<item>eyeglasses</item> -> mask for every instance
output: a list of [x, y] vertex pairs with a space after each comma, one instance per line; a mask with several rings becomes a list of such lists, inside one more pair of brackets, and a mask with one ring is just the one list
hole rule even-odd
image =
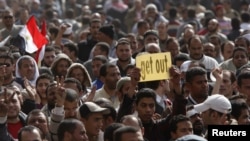
[[5, 64], [6, 67], [10, 67], [11, 64], [7, 63], [0, 63], [0, 66], [4, 66]]
[[12, 16], [4, 16], [4, 19], [12, 19], [14, 17]]

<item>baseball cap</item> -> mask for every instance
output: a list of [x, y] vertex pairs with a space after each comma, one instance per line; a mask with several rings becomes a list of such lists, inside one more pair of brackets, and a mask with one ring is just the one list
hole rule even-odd
[[100, 107], [100, 106], [93, 102], [85, 102], [84, 104], [80, 106], [79, 112], [81, 116], [81, 117], [85, 117], [91, 113], [96, 113], [109, 114], [110, 112], [110, 110], [109, 109]]
[[186, 115], [186, 116], [190, 118], [192, 116], [199, 113], [200, 112], [198, 112], [194, 109], [190, 109], [192, 110], [187, 110]]
[[63, 23], [67, 25], [67, 27], [63, 34], [64, 35], [68, 35], [72, 33], [73, 32], [72, 25], [73, 24], [67, 23]]
[[176, 139], [176, 141], [206, 141], [208, 140], [200, 136], [193, 134], [188, 134], [190, 135], [185, 135], [181, 137]]
[[149, 30], [145, 32], [143, 36], [144, 40], [147, 36], [152, 35], [157, 36], [155, 37], [159, 38], [158, 32], [155, 30]]
[[213, 94], [215, 95], [208, 96], [208, 98], [202, 103], [195, 105], [194, 104], [194, 109], [198, 112], [203, 112], [209, 109], [212, 109], [219, 112], [226, 114], [230, 113], [232, 108], [230, 101], [223, 95], [219, 94]]
[[189, 68], [189, 64], [190, 65], [192, 61], [188, 60], [188, 61], [183, 62], [180, 67], [180, 71], [182, 72], [186, 72]]
[[118, 90], [120, 90], [123, 85], [127, 82], [130, 82], [131, 80], [131, 78], [126, 76], [121, 78], [120, 78], [117, 83], [116, 88]]

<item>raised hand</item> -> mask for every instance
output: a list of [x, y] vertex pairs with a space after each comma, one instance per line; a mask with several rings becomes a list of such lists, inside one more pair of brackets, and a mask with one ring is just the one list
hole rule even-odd
[[29, 96], [29, 99], [36, 101], [39, 97], [36, 92], [36, 89], [30, 84], [28, 79], [25, 77], [24, 80], [24, 85], [27, 92]]
[[162, 116], [160, 115], [161, 114], [155, 113], [154, 114], [152, 117], [153, 120], [157, 120], [162, 118]]
[[59, 76], [56, 76], [57, 85], [56, 90], [56, 106], [58, 107], [62, 107], [64, 104], [65, 98], [66, 96], [65, 89], [62, 85], [64, 80], [64, 77], [59, 78]]
[[91, 91], [88, 95], [86, 100], [84, 101], [93, 101], [94, 95], [95, 97], [96, 90], [97, 88], [95, 84], [93, 87], [92, 85]]
[[169, 82], [170, 90], [172, 90], [174, 94], [182, 94], [181, 91], [180, 83], [181, 79], [181, 73], [179, 69], [180, 68], [175, 67], [177, 66], [172, 66], [172, 68], [171, 66], [169, 70], [170, 74], [170, 80]]
[[179, 86], [181, 77], [181, 73], [179, 69], [180, 68], [175, 67], [177, 66], [172, 66], [172, 68], [171, 66], [169, 70], [170, 74], [170, 79], [172, 83], [177, 84], [178, 84]]
[[211, 73], [212, 73], [212, 74], [216, 79], [217, 80], [222, 80], [223, 79], [223, 75], [222, 70], [221, 68], [214, 68]]
[[16, 94], [15, 90], [9, 97], [7, 93], [7, 88], [4, 88], [4, 98], [2, 99], [0, 99], [0, 117], [4, 117], [7, 116], [8, 110], [9, 109], [8, 105], [15, 95]]
[[137, 87], [138, 83], [140, 80], [141, 75], [140, 71], [142, 71], [138, 68], [136, 67], [134, 68], [133, 68], [129, 75], [131, 79], [130, 88], [129, 86], [128, 92], [128, 96], [131, 97], [137, 92]]

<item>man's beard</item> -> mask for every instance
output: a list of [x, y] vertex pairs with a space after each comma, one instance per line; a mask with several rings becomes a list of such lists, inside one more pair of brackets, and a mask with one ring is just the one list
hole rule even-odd
[[119, 59], [120, 62], [126, 62], [130, 61], [130, 57], [126, 59]]
[[200, 121], [195, 121], [193, 124], [193, 130], [194, 134], [199, 135], [201, 135], [203, 133], [204, 127], [201, 122], [200, 124]]

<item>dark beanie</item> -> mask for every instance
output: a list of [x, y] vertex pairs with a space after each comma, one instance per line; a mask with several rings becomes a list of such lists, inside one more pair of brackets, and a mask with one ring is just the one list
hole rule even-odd
[[101, 32], [113, 39], [114, 37], [114, 30], [112, 25], [106, 25], [108, 26], [103, 26], [98, 30]]

